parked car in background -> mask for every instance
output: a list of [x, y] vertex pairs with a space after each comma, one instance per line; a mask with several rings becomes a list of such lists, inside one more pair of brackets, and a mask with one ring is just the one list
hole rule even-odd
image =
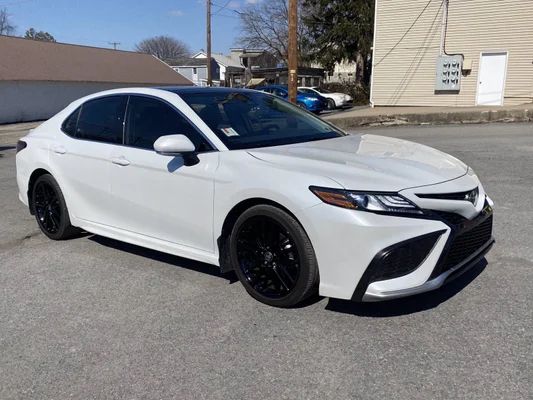
[[[311, 112], [318, 114], [328, 108], [328, 102], [326, 98], [317, 93], [311, 93], [298, 90], [297, 99], [297, 105]], [[256, 88], [255, 89], [263, 92], [270, 93], [281, 98], [288, 99], [288, 90], [287, 86], [279, 85], [270, 85]]]
[[301, 92], [308, 94], [316, 94], [321, 96], [327, 99], [328, 109], [330, 110], [351, 106], [353, 103], [353, 98], [349, 95], [342, 93], [329, 91], [329, 90], [318, 87], [300, 87], [297, 89]]

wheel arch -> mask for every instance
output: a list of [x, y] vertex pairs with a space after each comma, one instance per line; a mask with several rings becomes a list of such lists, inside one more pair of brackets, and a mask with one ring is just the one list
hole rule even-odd
[[285, 212], [295, 219], [302, 227], [305, 232], [305, 229], [294, 213], [289, 210], [288, 208], [276, 201], [260, 197], [253, 197], [241, 201], [234, 206], [227, 214], [222, 225], [220, 234], [217, 240], [217, 244], [219, 252], [219, 263], [222, 273], [232, 271], [231, 263], [229, 259], [229, 237], [236, 221], [242, 213], [254, 206], [259, 205], [269, 205], [277, 208]]
[[43, 168], [36, 168], [31, 174], [28, 183], [28, 191], [27, 189], [28, 202], [29, 210], [32, 216], [36, 213], [35, 212], [33, 205], [33, 201], [32, 197], [33, 197], [31, 194], [33, 190], [33, 187], [38, 178], [42, 176], [47, 174], [52, 175], [49, 171]]

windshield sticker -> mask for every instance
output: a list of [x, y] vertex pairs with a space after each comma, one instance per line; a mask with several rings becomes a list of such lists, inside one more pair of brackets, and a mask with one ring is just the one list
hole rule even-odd
[[227, 127], [225, 128], [221, 128], [222, 132], [227, 136], [230, 137], [235, 136], [239, 136], [239, 134], [231, 127]]

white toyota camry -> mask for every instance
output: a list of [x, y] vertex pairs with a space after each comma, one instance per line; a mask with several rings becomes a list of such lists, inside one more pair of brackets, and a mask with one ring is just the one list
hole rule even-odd
[[29, 207], [43, 233], [53, 240], [67, 239], [81, 230], [219, 266], [223, 272], [234, 270], [247, 291], [258, 300], [274, 306], [293, 306], [314, 293], [335, 298], [370, 301], [395, 298], [436, 289], [476, 263], [492, 246], [492, 204], [474, 171], [454, 157], [428, 147], [406, 141], [371, 135], [348, 135], [328, 123], [278, 97], [256, 91], [225, 88], [133, 88], [99, 92], [76, 101], [21, 139], [17, 146], [17, 178], [20, 200]]

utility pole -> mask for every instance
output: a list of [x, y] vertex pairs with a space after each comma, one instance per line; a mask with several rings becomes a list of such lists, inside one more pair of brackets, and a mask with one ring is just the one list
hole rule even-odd
[[114, 50], [117, 50], [118, 45], [122, 44], [119, 42], [108, 42], [108, 44], [113, 45]]
[[207, 42], [207, 86], [212, 86], [212, 78], [211, 47], [211, 0], [206, 0], [207, 14]]
[[289, 101], [296, 104], [298, 73], [298, 59], [297, 36], [297, 26], [298, 22], [297, 7], [298, 0], [289, 0], [289, 19], [288, 56], [288, 83]]

